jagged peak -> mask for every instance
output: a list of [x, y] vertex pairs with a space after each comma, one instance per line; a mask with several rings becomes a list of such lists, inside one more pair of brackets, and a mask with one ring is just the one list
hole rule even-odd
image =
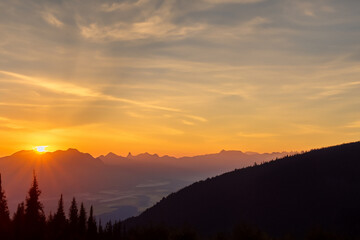
[[110, 152], [106, 154], [105, 157], [118, 157], [118, 155], [112, 152]]

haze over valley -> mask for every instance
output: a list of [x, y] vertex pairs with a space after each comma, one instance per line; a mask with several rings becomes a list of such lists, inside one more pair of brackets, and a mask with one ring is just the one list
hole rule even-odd
[[3, 185], [8, 196], [10, 209], [14, 211], [18, 203], [22, 201], [31, 181], [33, 170], [37, 175], [42, 192], [42, 199], [45, 203], [47, 212], [55, 210], [58, 202], [59, 194], [63, 194], [66, 205], [69, 205], [73, 196], [89, 205], [94, 205], [96, 215], [103, 215], [103, 220], [110, 220], [123, 219], [136, 215], [157, 202], [162, 198], [196, 181], [232, 170], [236, 168], [240, 168], [282, 157], [293, 153], [267, 153], [261, 154], [252, 152], [230, 151], [221, 150], [219, 153], [179, 158], [146, 153], [133, 156], [130, 153], [125, 157], [110, 153], [95, 158], [87, 153], [83, 153], [75, 149], [69, 149], [64, 151], [60, 150], [53, 152], [40, 153], [33, 150], [25, 150], [17, 152], [9, 156], [0, 158], [0, 173], [2, 173]]
[[360, 240], [360, 233], [360, 13], [360, 0], [49, 0], [0, 0], [0, 240], [310, 240]]

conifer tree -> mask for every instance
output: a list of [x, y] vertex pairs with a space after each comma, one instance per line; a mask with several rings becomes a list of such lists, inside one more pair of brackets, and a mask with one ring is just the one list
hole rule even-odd
[[26, 198], [25, 207], [25, 219], [26, 233], [29, 239], [43, 239], [44, 228], [45, 224], [45, 217], [42, 203], [39, 201], [39, 197], [41, 193], [40, 188], [39, 190], [38, 184], [35, 173], [34, 172], [33, 178], [33, 182], [31, 187]]
[[75, 198], [73, 198], [72, 202], [71, 200], [71, 205], [69, 211], [69, 223], [71, 231], [75, 231], [77, 228], [79, 220], [79, 212], [77, 208], [77, 204]]
[[79, 233], [79, 228], [78, 230], [79, 222], [79, 215], [77, 206], [77, 202], [76, 202], [75, 198], [73, 198], [69, 211], [69, 228], [70, 234], [71, 234], [73, 238], [77, 238], [76, 237]]
[[53, 232], [52, 230], [53, 239], [65, 239], [66, 235], [66, 227], [67, 221], [64, 210], [63, 198], [62, 193], [58, 204], [58, 208], [53, 220]]
[[64, 210], [63, 198], [62, 193], [58, 204], [58, 208], [56, 214], [54, 216], [54, 220], [59, 226], [61, 225], [65, 225], [66, 223], [66, 218]]
[[9, 210], [8, 208], [7, 201], [4, 190], [2, 189], [1, 174], [0, 175], [0, 239], [5, 239], [9, 238], [10, 218]]
[[18, 205], [16, 212], [14, 214], [12, 222], [13, 224], [14, 238], [17, 239], [23, 239], [23, 237], [25, 233], [25, 207], [23, 202], [19, 204]]
[[101, 219], [99, 220], [98, 231], [98, 237], [101, 239], [105, 238], [104, 237], [104, 230], [102, 226]]
[[97, 231], [97, 226], [96, 221], [93, 215], [93, 206], [91, 206], [89, 216], [87, 223], [88, 228], [87, 232], [88, 236], [88, 239], [96, 239]]
[[54, 220], [54, 216], [52, 212], [50, 211], [49, 215], [46, 221], [47, 228], [49, 228], [46, 230], [52, 231], [52, 228], [51, 230]]
[[78, 226], [79, 232], [81, 236], [85, 236], [85, 234], [87, 230], [86, 222], [87, 220], [87, 216], [85, 208], [82, 202], [81, 204], [79, 216]]

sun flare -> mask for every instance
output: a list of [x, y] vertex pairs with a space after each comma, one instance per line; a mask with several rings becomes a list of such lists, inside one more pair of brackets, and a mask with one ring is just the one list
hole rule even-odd
[[49, 146], [37, 146], [33, 148], [35, 149], [34, 150], [40, 153], [44, 153], [48, 151], [47, 150], [46, 148]]

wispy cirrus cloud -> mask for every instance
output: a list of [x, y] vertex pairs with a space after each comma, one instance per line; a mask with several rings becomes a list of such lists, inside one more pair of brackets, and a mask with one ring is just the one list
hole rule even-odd
[[296, 1], [293, 3], [295, 6], [299, 11], [301, 13], [306, 16], [311, 17], [315, 17], [323, 13], [333, 13], [335, 12], [335, 8], [332, 6], [327, 4], [326, 1]]
[[204, 29], [206, 26], [199, 24], [192, 26], [177, 26], [165, 20], [160, 16], [153, 16], [145, 21], [133, 23], [130, 24], [121, 22], [113, 25], [107, 26], [101, 26], [96, 23], [93, 23], [87, 26], [80, 26], [80, 29], [82, 36], [88, 39], [96, 41], [124, 41], [139, 40], [153, 38], [157, 39], [176, 38], [182, 38], [187, 36], [190, 34], [198, 32]]
[[175, 1], [166, 1], [160, 4], [155, 1], [145, 0], [139, 0], [135, 2], [126, 2], [107, 4], [101, 5], [101, 11], [107, 12], [120, 11], [120, 12], [125, 11], [134, 10], [133, 18], [125, 20], [109, 23], [111, 24], [100, 24], [96, 22], [93, 22], [89, 24], [80, 24], [79, 26], [82, 36], [89, 40], [98, 41], [127, 41], [147, 39], [180, 39], [192, 34], [200, 31], [205, 28], [205, 24], [198, 23], [194, 24], [179, 24], [174, 22], [173, 19], [176, 15], [172, 12], [175, 8]]
[[349, 82], [335, 84], [332, 84], [320, 86], [315, 86], [314, 89], [316, 89], [318, 91], [317, 93], [313, 95], [308, 97], [310, 99], [318, 99], [332, 97], [340, 95], [352, 90], [355, 88], [360, 88], [360, 81], [353, 81]]
[[360, 121], [354, 121], [352, 122], [351, 122], [344, 126], [347, 128], [360, 128]]
[[98, 97], [99, 95], [100, 94], [88, 88], [82, 87], [77, 86], [73, 84], [56, 82], [38, 78], [27, 76], [25, 75], [12, 72], [4, 71], [0, 70], [0, 73], [11, 77], [15, 78], [15, 81], [18, 81], [23, 84], [29, 85], [33, 85], [41, 87], [48, 89], [52, 91], [68, 94], [70, 94], [82, 97]]
[[164, 111], [179, 113], [183, 114], [185, 117], [194, 119], [200, 121], [204, 122], [207, 120], [204, 118], [199, 116], [186, 114], [184, 111], [176, 108], [168, 107], [145, 102], [138, 101], [134, 100], [105, 94], [99, 91], [94, 90], [89, 88], [79, 86], [72, 84], [61, 82], [56, 82], [45, 79], [36, 78], [16, 73], [5, 71], [0, 70], [0, 74], [2, 74], [13, 77], [18, 81], [20, 79], [20, 83], [28, 85], [33, 85], [48, 89], [55, 92], [69, 94], [81, 97], [86, 97], [109, 101], [120, 102], [145, 108]]
[[3, 128], [5, 128], [13, 130], [18, 130], [26, 128], [20, 122], [6, 117], [1, 117], [0, 115], [0, 129]]
[[139, 0], [134, 2], [135, 1], [118, 2], [114, 2], [110, 4], [109, 3], [105, 3], [101, 5], [101, 11], [108, 12], [119, 11], [117, 10], [121, 11], [132, 10], [130, 9], [141, 7], [146, 4], [149, 3], [149, 0]]
[[42, 13], [42, 16], [45, 21], [49, 24], [59, 28], [62, 28], [64, 25], [64, 23], [59, 20], [55, 15], [49, 12], [46, 12]]
[[250, 4], [262, 2], [266, 1], [264, 0], [203, 0], [204, 2], [214, 4], [224, 4], [228, 3], [245, 4]]
[[[345, 128], [346, 123], [353, 127], [357, 126], [359, 95], [359, 59], [356, 54], [359, 49], [359, 1], [342, 2], [318, 0], [281, 0], [271, 1], [249, 0], [185, 0], [55, 1], [18, 0], [14, 1], [0, 1], [0, 67], [0, 108], [1, 116], [11, 120], [23, 118], [38, 129], [59, 127], [69, 134], [67, 142], [71, 145], [78, 134], [86, 138], [90, 135], [104, 136], [100, 133], [106, 131], [114, 146], [125, 145], [129, 142], [136, 142], [136, 149], [163, 150], [165, 143], [174, 142], [170, 151], [180, 147], [185, 152], [205, 152], [210, 148], [238, 148], [240, 135], [245, 139], [244, 147], [255, 151], [280, 150], [293, 146], [298, 149], [308, 148], [314, 142], [334, 143], [339, 135], [354, 141], [354, 128]], [[103, 123], [89, 130], [66, 131], [67, 126], [77, 127], [82, 125]], [[1, 134], [0, 141], [4, 143], [11, 134]], [[167, 130], [175, 129], [174, 134], [166, 134]], [[271, 137], [272, 131], [279, 135]], [[302, 140], [307, 143], [298, 146]], [[163, 134], [156, 135], [156, 130]]]

